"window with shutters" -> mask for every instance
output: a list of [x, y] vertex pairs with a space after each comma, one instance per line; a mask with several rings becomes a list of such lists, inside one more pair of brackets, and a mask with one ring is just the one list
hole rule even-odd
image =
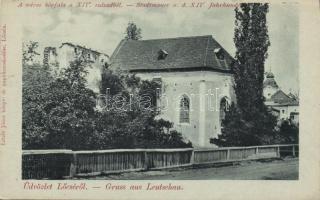
[[185, 95], [183, 95], [180, 101], [180, 123], [190, 123], [190, 99]]

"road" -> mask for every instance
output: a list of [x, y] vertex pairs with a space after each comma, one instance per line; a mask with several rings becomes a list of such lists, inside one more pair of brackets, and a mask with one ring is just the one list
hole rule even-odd
[[297, 180], [299, 176], [298, 169], [299, 169], [298, 165], [299, 161], [298, 158], [292, 158], [288, 159], [281, 160], [263, 161], [252, 161], [242, 162], [232, 166], [214, 167], [204, 168], [190, 169], [168, 170], [155, 171], [137, 172], [133, 172], [114, 175], [92, 177], [89, 179], [102, 180]]

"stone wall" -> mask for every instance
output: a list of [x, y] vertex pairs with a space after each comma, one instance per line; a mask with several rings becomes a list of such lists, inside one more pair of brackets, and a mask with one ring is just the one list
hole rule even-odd
[[65, 69], [69, 66], [71, 61], [74, 61], [77, 57], [82, 56], [86, 58], [91, 63], [87, 69], [88, 73], [86, 78], [87, 82], [87, 87], [93, 90], [94, 92], [99, 93], [99, 91], [101, 80], [101, 75], [104, 67], [106, 67], [109, 63], [109, 57], [105, 54], [100, 53], [89, 49], [67, 43], [65, 43], [58, 48], [52, 47], [46, 47], [44, 51], [44, 65], [49, 67], [55, 75], [60, 74], [61, 70]]

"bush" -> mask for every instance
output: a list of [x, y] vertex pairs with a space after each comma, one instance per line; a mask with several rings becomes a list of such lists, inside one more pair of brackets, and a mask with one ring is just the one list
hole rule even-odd
[[273, 144], [276, 136], [276, 128], [275, 130], [276, 119], [273, 115], [266, 110], [263, 112], [256, 112], [255, 118], [247, 119], [239, 109], [233, 104], [232, 104], [226, 114], [225, 118], [222, 122], [222, 134], [218, 136], [218, 138], [213, 139], [213, 143], [219, 146], [247, 146], [262, 145]]
[[289, 120], [285, 120], [281, 122], [278, 128], [277, 135], [276, 139], [275, 139], [274, 143], [279, 144], [298, 144], [299, 142], [299, 129], [298, 125], [293, 123]]

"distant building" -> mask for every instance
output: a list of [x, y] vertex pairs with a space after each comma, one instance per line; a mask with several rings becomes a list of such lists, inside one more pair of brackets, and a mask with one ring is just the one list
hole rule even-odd
[[299, 123], [299, 102], [298, 97], [292, 94], [287, 94], [282, 91], [277, 84], [274, 77], [273, 73], [269, 72], [267, 72], [265, 76], [264, 87], [264, 96], [266, 99], [265, 104], [271, 108], [274, 115], [278, 117], [278, 120], [289, 120], [294, 123], [297, 124]]
[[143, 79], [151, 80], [155, 80], [161, 83], [161, 88], [163, 96], [159, 100], [161, 102], [161, 118], [168, 120], [174, 123], [174, 129], [182, 133], [184, 137], [190, 140], [195, 147], [212, 147], [211, 141], [221, 133], [221, 122], [225, 115], [226, 110], [231, 101], [235, 101], [235, 96], [233, 88], [233, 74], [231, 70], [231, 66], [234, 61], [229, 54], [211, 35], [203, 36], [157, 39], [149, 40], [122, 40], [111, 57], [111, 68], [125, 70], [136, 74]]
[[103, 68], [109, 66], [109, 55], [81, 46], [70, 43], [63, 43], [59, 48], [53, 47], [45, 47], [44, 52], [43, 64], [51, 69], [53, 74], [60, 74], [61, 70], [67, 68], [70, 64], [70, 62], [75, 60], [76, 58], [80, 56], [84, 57], [88, 61], [92, 63], [88, 69], [87, 68], [88, 73], [86, 78], [87, 80], [87, 86], [95, 92], [97, 93], [101, 92], [99, 91], [101, 80], [101, 76]]

